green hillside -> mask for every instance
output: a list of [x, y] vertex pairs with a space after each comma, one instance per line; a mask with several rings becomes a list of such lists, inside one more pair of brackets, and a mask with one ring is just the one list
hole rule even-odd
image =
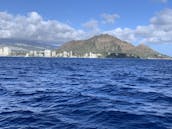
[[58, 53], [66, 51], [67, 52], [73, 51], [71, 52], [76, 56], [82, 56], [86, 53], [92, 52], [93, 53], [102, 55], [102, 57], [108, 57], [113, 58], [118, 57], [123, 58], [121, 57], [134, 58], [167, 58], [168, 56], [161, 54], [142, 44], [136, 47], [130, 43], [121, 40], [117, 38], [107, 34], [103, 34], [101, 35], [95, 36], [89, 39], [85, 40], [71, 41], [67, 43], [66, 43], [59, 48], [57, 50]]

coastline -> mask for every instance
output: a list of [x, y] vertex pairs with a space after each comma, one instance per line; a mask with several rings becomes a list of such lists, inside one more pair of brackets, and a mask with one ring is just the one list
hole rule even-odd
[[131, 59], [146, 60], [172, 60], [172, 58], [110, 58], [104, 57], [94, 58], [80, 57], [42, 57], [36, 56], [32, 57], [20, 56], [0, 56], [0, 58], [44, 58], [55, 59], [59, 59], [57, 58], [62, 59]]

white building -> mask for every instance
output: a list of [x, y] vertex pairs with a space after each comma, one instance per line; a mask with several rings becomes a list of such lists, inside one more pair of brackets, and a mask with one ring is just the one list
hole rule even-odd
[[8, 47], [3, 47], [1, 48], [0, 49], [0, 56], [10, 56], [11, 54], [11, 49]]
[[97, 58], [102, 57], [102, 55], [98, 53], [94, 53], [90, 52], [89, 53], [85, 53], [83, 57], [86, 58]]
[[36, 56], [37, 52], [36, 54], [36, 51], [30, 51], [28, 55], [32, 57], [32, 56]]
[[3, 54], [3, 48], [0, 48], [0, 56], [4, 55]]
[[51, 57], [52, 55], [52, 54], [51, 50], [46, 49], [45, 51], [44, 49], [44, 57]]
[[63, 57], [68, 57], [68, 52], [67, 51], [63, 51]]
[[52, 51], [51, 55], [52, 57], [56, 57], [57, 55], [56, 51]]

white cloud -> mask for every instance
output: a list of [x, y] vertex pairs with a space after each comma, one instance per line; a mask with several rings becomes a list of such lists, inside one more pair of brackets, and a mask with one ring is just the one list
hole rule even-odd
[[116, 36], [118, 36], [117, 37], [130, 42], [136, 42], [153, 43], [172, 43], [172, 9], [165, 9], [156, 14], [155, 16], [150, 19], [150, 24], [145, 26], [138, 26], [134, 29], [124, 28], [125, 29], [119, 28], [109, 31], [104, 32], [106, 33], [112, 34]]
[[167, 3], [169, 1], [167, 0], [158, 0], [163, 3]]
[[83, 26], [85, 29], [85, 34], [84, 39], [93, 37], [94, 36], [102, 33], [102, 32], [99, 26], [99, 22], [96, 20], [91, 20], [83, 24]]
[[165, 4], [169, 1], [167, 0], [150, 0], [153, 2], [157, 3], [161, 3]]
[[165, 30], [163, 31], [168, 31], [172, 30], [172, 9], [166, 9], [162, 11], [161, 11], [157, 14], [155, 15], [157, 16], [152, 17], [150, 21], [151, 23], [155, 28], [159, 28]]
[[126, 41], [132, 42], [136, 40], [136, 38], [133, 30], [128, 28], [120, 29], [122, 28], [116, 28], [116, 29], [108, 31], [103, 32], [106, 33], [107, 33], [115, 36]]
[[[140, 25], [136, 27], [134, 28], [136, 29], [126, 28], [118, 28], [111, 30], [106, 31], [102, 31], [99, 26], [102, 23], [96, 20], [91, 20], [83, 24], [87, 31], [79, 30], [72, 27], [68, 25], [55, 20], [44, 20], [43, 17], [36, 12], [31, 12], [26, 15], [23, 16], [19, 15], [13, 15], [6, 12], [0, 12], [0, 38], [14, 38], [18, 39], [35, 40], [40, 40], [44, 41], [60, 43], [65, 42], [71, 40], [82, 39], [101, 33], [108, 33], [113, 35], [123, 40], [135, 43], [137, 42], [138, 43], [142, 42], [147, 43], [172, 43], [172, 9], [164, 9], [156, 14], [150, 19], [150, 23], [147, 25]], [[108, 23], [113, 23], [113, 20], [109, 20]]]
[[84, 27], [89, 30], [94, 31], [99, 31], [99, 24], [97, 20], [91, 20], [83, 24]]
[[121, 17], [117, 14], [109, 14], [105, 13], [100, 16], [103, 18], [103, 23], [106, 24], [113, 24], [114, 23], [116, 19], [120, 18]]
[[39, 40], [55, 42], [64, 42], [70, 40], [77, 39], [83, 36], [84, 36], [85, 31], [75, 29], [68, 25], [55, 20], [45, 20], [36, 12], [31, 12], [29, 13], [25, 16], [17, 15], [13, 15], [6, 12], [0, 12], [0, 38], [13, 38], [22, 39], [35, 40]]

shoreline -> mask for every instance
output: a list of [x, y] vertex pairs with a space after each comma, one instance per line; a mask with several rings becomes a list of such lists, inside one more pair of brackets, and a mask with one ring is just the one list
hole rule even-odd
[[91, 58], [77, 57], [32, 57], [18, 56], [0, 56], [0, 58], [43, 58], [56, 59], [60, 58], [61, 59], [131, 59], [146, 60], [172, 60], [172, 58], [109, 58], [103, 57], [105, 58], [101, 57], [103, 58]]

